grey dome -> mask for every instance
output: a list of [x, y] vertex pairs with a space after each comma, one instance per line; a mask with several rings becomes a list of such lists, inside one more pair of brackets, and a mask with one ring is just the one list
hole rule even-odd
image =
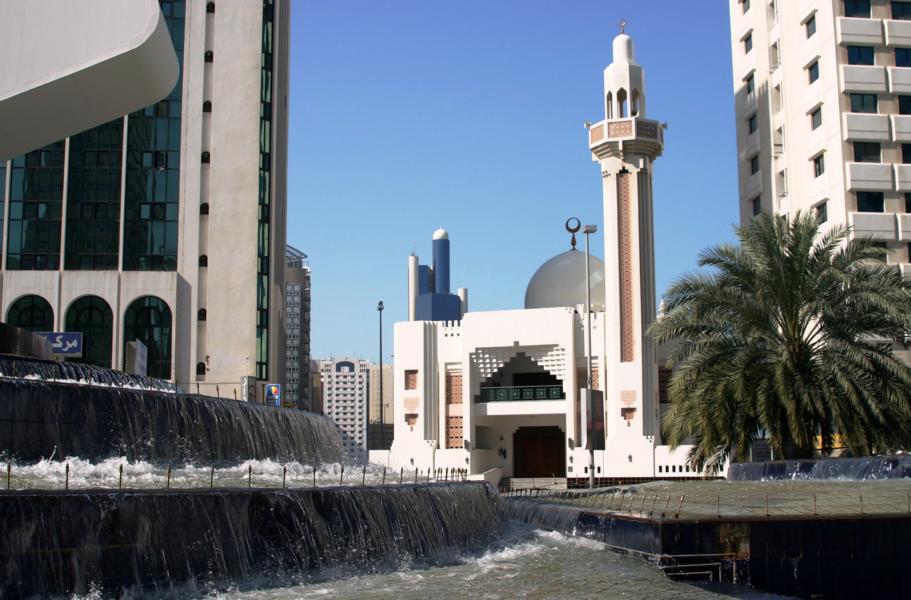
[[[586, 299], [585, 254], [577, 250], [569, 250], [546, 261], [535, 273], [528, 284], [525, 296], [525, 308], [528, 309], [584, 305]], [[603, 309], [605, 301], [604, 261], [594, 256], [590, 256], [591, 301], [593, 308]]]

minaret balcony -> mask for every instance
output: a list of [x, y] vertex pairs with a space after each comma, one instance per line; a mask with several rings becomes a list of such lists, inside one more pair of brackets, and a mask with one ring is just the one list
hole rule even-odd
[[663, 149], [663, 127], [660, 122], [639, 117], [627, 117], [629, 118], [608, 119], [592, 124], [589, 128], [589, 147], [597, 159], [619, 151], [644, 153], [656, 157], [660, 155]]

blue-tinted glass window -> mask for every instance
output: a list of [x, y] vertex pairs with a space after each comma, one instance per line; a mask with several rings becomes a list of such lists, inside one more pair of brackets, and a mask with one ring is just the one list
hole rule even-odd
[[756, 196], [751, 201], [751, 210], [753, 216], [757, 216], [761, 211], [761, 202], [760, 197]]
[[[2, 215], [5, 208], [6, 194], [7, 189], [6, 180], [6, 161], [0, 161], [0, 215]], [[0, 244], [2, 244], [3, 236], [3, 228], [0, 226]], [[1, 216], [0, 220], [2, 220]]]
[[881, 162], [880, 144], [871, 142], [854, 142], [853, 146], [854, 150], [854, 162], [860, 162], [877, 163]]
[[808, 72], [809, 82], [811, 84], [818, 80], [819, 76], [819, 65], [817, 60], [807, 68]]
[[905, 164], [911, 164], [911, 144], [903, 143], [902, 145], [901, 143], [902, 163]]
[[138, 340], [146, 345], [148, 358], [147, 375], [168, 380], [171, 375], [172, 314], [167, 304], [159, 298], [151, 296], [147, 296], [136, 299], [128, 307], [124, 316], [124, 357], [126, 353], [126, 344], [131, 341]]
[[748, 133], [751, 134], [755, 132], [758, 128], [758, 114], [753, 114], [747, 121], [747, 125]]
[[813, 36], [816, 32], [816, 24], [815, 15], [810, 18], [810, 19], [806, 21], [805, 25], [806, 33], [806, 37], [809, 38]]
[[812, 160], [814, 177], [818, 178], [823, 174], [825, 170], [824, 161], [824, 155], [820, 154]]
[[85, 296], [78, 299], [67, 309], [65, 321], [65, 332], [80, 332], [83, 336], [83, 352], [81, 357], [67, 360], [74, 362], [107, 368], [111, 368], [113, 332], [113, 314], [111, 308], [105, 300], [96, 296]]
[[911, 48], [895, 48], [895, 62], [897, 67], [911, 67]]
[[748, 34], [743, 40], [744, 50], [745, 54], [751, 52], [753, 46], [752, 39], [752, 35]]
[[856, 193], [857, 203], [857, 210], [860, 212], [876, 212], [880, 213], [884, 212], [884, 196], [883, 192], [876, 192], [862, 191]]
[[848, 64], [853, 65], [875, 65], [875, 55], [873, 47], [867, 46], [855, 46], [847, 46]]
[[755, 174], [760, 170], [759, 163], [759, 156], [755, 154], [750, 160], [750, 174]]
[[899, 113], [902, 115], [911, 115], [911, 96], [902, 95], [898, 96], [899, 102]]
[[911, 2], [907, 1], [891, 1], [891, 15], [893, 20], [911, 20]]
[[123, 128], [123, 119], [119, 118], [108, 123], [71, 137], [68, 168], [67, 234], [66, 239], [65, 268], [77, 270], [116, 270], [118, 266]]
[[811, 129], [815, 130], [816, 129], [821, 126], [822, 122], [822, 113], [821, 107], [814, 110], [811, 114]]
[[850, 94], [851, 112], [858, 113], [877, 113], [877, 98], [876, 94]]
[[906, 193], [904, 194], [905, 202], [905, 212], [907, 213], [911, 213], [911, 193]]
[[846, 17], [870, 18], [871, 14], [871, 4], [870, 0], [844, 0], [844, 11]]
[[11, 270], [55, 270], [59, 268], [63, 187], [64, 142], [60, 141], [11, 160], [11, 182], [8, 201], [9, 207], [7, 250], [7, 268]]
[[259, 214], [258, 222], [257, 317], [256, 378], [263, 379], [268, 378], [269, 348], [269, 296], [271, 233], [271, 200], [272, 194], [271, 175], [271, 159], [273, 140], [271, 128], [272, 121], [274, 4], [274, 0], [263, 0], [263, 13], [261, 37], [260, 139], [259, 174], [260, 181], [258, 198]]
[[[178, 83], [167, 98], [129, 116], [124, 211], [124, 246], [123, 269], [128, 270], [176, 270], [179, 202], [182, 79], [178, 79]], [[182, 69], [185, 3], [176, 0], [159, 0]]]

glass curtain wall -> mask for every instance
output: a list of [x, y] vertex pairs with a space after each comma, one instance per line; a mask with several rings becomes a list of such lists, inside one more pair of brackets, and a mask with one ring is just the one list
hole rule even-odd
[[62, 205], [65, 151], [65, 141], [60, 141], [11, 160], [11, 181], [9, 195], [9, 208], [7, 250], [7, 270], [55, 270], [59, 268], [60, 256]]

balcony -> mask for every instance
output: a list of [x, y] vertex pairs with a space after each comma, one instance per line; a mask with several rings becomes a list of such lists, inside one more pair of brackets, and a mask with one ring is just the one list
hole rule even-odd
[[889, 117], [885, 115], [858, 113], [845, 113], [843, 116], [845, 133], [847, 142], [856, 140], [865, 141], [878, 141], [885, 142], [890, 140], [890, 128]]
[[899, 228], [899, 239], [903, 241], [911, 240], [911, 214], [898, 214]]
[[894, 94], [906, 94], [911, 93], [911, 68], [903, 67], [888, 67], [889, 90]]
[[896, 187], [899, 192], [911, 192], [911, 164], [895, 164], [894, 166]]
[[885, 28], [885, 37], [887, 46], [895, 46], [906, 47], [911, 46], [911, 21], [899, 20], [884, 20]]
[[836, 38], [838, 43], [843, 45], [848, 44], [856, 44], [877, 46], [883, 44], [883, 34], [882, 21], [875, 19], [853, 18], [840, 17], [836, 21]]
[[893, 140], [897, 142], [911, 142], [911, 115], [891, 115], [891, 121]]
[[862, 237], [876, 239], [884, 241], [894, 241], [897, 239], [896, 230], [896, 219], [894, 213], [874, 213], [852, 212], [848, 214], [849, 225], [853, 228], [853, 235], [856, 237]]
[[879, 163], [853, 163], [848, 163], [848, 190], [855, 190], [880, 191], [891, 191], [893, 188], [893, 172], [892, 165]]
[[854, 92], [885, 93], [887, 90], [886, 68], [882, 66], [846, 65], [842, 65], [842, 92]]
[[477, 402], [482, 403], [493, 402], [536, 401], [559, 400], [565, 399], [565, 394], [562, 385], [546, 385], [542, 386], [527, 386], [495, 387], [481, 388]]

